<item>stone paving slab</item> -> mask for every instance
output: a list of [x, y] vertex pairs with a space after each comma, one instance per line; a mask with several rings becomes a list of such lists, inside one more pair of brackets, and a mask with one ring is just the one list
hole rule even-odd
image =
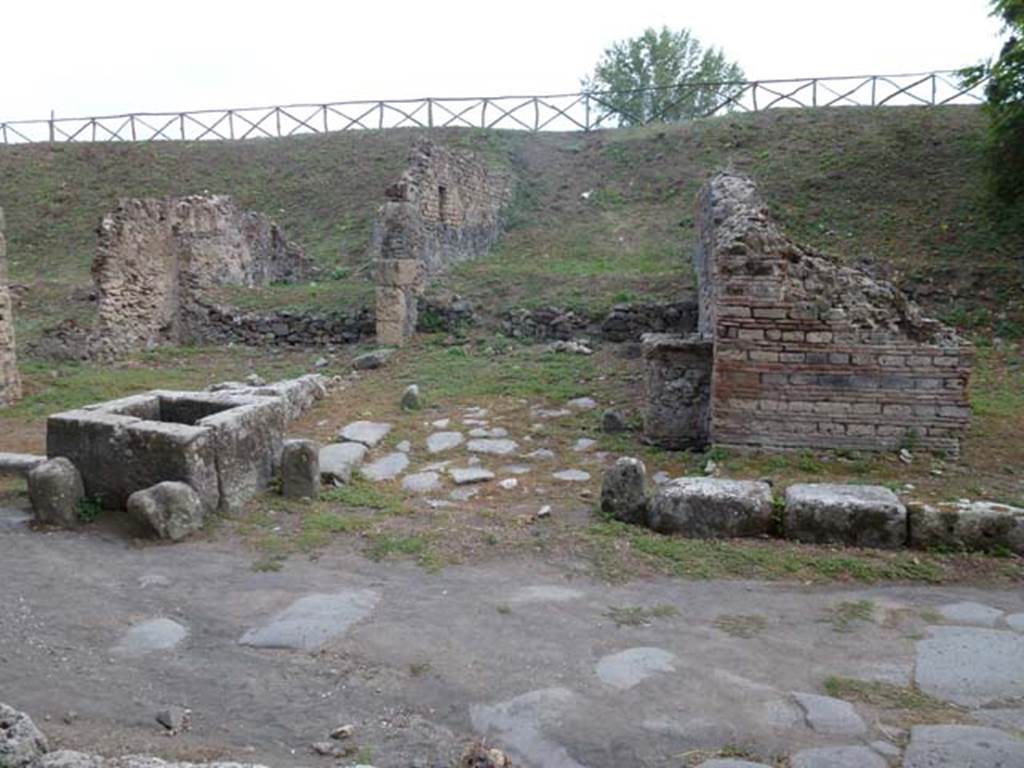
[[299, 599], [264, 625], [247, 631], [239, 640], [240, 644], [260, 648], [278, 648], [311, 651], [317, 649], [330, 640], [342, 634], [353, 624], [367, 617], [376, 606], [380, 598], [379, 592], [367, 589], [342, 591], [332, 594], [312, 594]]
[[921, 690], [938, 698], [968, 707], [981, 707], [994, 702], [1024, 698], [1024, 637], [1011, 631], [969, 627], [937, 626], [929, 628], [930, 637], [917, 642], [916, 681]]
[[903, 768], [1024, 768], [1024, 740], [991, 728], [960, 725], [922, 725], [911, 728], [911, 738], [904, 757]]
[[338, 434], [343, 440], [360, 443], [370, 448], [376, 447], [392, 429], [392, 424], [386, 423], [361, 420], [346, 424]]
[[111, 649], [112, 653], [123, 656], [140, 656], [154, 652], [173, 649], [187, 637], [188, 629], [181, 624], [168, 618], [160, 617], [138, 623], [125, 632], [118, 641]]
[[410, 462], [409, 457], [405, 453], [396, 451], [385, 455], [362, 467], [360, 471], [363, 476], [376, 482], [394, 479], [408, 467]]

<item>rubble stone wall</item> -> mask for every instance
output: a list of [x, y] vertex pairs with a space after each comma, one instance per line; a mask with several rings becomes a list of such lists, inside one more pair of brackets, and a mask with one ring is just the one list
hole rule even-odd
[[13, 310], [12, 302], [8, 284], [8, 274], [3, 209], [0, 207], [0, 406], [8, 405], [21, 397], [21, 381], [17, 366]]
[[205, 290], [218, 285], [254, 286], [296, 279], [309, 270], [301, 249], [287, 241], [277, 225], [262, 215], [240, 211], [228, 196], [192, 196], [183, 198], [121, 200], [116, 210], [104, 217], [98, 229], [99, 243], [92, 269], [98, 300], [98, 319], [90, 344], [96, 354], [113, 356], [163, 343], [180, 343], [191, 338], [188, 307]]
[[374, 236], [374, 255], [377, 265], [376, 310], [378, 342], [388, 344], [401, 344], [415, 331], [417, 297], [422, 294], [430, 277], [452, 264], [479, 256], [487, 252], [501, 234], [501, 209], [512, 199], [513, 175], [496, 169], [471, 152], [449, 149], [430, 142], [420, 142], [414, 149], [408, 166], [402, 177], [385, 191], [386, 201], [380, 210]]
[[723, 172], [710, 179], [697, 198], [697, 219], [700, 235], [695, 260], [700, 282], [700, 332], [715, 344], [710, 399], [710, 438], [716, 445], [886, 449], [908, 446], [957, 453], [969, 423], [968, 383], [973, 357], [972, 348], [945, 325], [925, 317], [898, 289], [786, 238], [770, 219], [751, 179]]

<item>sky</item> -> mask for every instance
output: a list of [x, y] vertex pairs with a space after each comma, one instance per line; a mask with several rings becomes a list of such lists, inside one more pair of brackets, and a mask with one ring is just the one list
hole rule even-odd
[[608, 45], [652, 27], [689, 28], [703, 44], [722, 48], [753, 79], [916, 72], [963, 67], [998, 53], [1000, 24], [989, 16], [988, 0], [628, 0], [614, 3], [522, 0], [501, 2], [441, 0], [336, 1], [175, 0], [171, 2], [52, 0], [4, 4], [0, 50], [0, 120], [45, 118], [53, 109], [58, 117], [89, 116], [136, 111], [169, 111], [368, 99], [574, 92]]

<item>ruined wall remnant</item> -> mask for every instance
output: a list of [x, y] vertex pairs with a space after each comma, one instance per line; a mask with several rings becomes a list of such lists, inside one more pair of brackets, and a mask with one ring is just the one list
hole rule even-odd
[[700, 285], [698, 338], [712, 343], [713, 357], [708, 409], [708, 440], [716, 444], [738, 446], [892, 449], [905, 445], [957, 453], [969, 422], [967, 390], [972, 348], [941, 323], [927, 318], [897, 288], [787, 239], [771, 221], [751, 179], [726, 172], [713, 177], [700, 191], [697, 202], [698, 245], [694, 259]]
[[124, 199], [100, 223], [98, 250], [92, 268], [98, 299], [98, 319], [90, 344], [98, 354], [115, 355], [164, 343], [181, 343], [191, 338], [190, 319], [195, 315], [189, 310], [205, 290], [220, 285], [254, 286], [296, 279], [309, 269], [301, 249], [285, 239], [278, 226], [261, 214], [240, 211], [228, 196], [191, 196], [183, 198], [145, 199]]
[[712, 367], [712, 343], [697, 336], [657, 333], [650, 333], [643, 336], [643, 350], [646, 372], [647, 409], [644, 416], [646, 437], [655, 443], [671, 449], [701, 449], [708, 443], [710, 394]]
[[409, 165], [399, 181], [386, 190], [386, 201], [380, 210], [374, 236], [374, 254], [377, 269], [376, 316], [378, 342], [386, 344], [402, 344], [414, 331], [416, 324], [416, 299], [423, 291], [430, 276], [455, 263], [482, 255], [494, 244], [501, 232], [500, 212], [512, 195], [512, 174], [497, 170], [470, 152], [453, 150], [423, 141], [414, 148]]
[[8, 274], [3, 209], [0, 207], [0, 406], [8, 405], [21, 397], [21, 382], [16, 360], [15, 337], [12, 302], [8, 285]]

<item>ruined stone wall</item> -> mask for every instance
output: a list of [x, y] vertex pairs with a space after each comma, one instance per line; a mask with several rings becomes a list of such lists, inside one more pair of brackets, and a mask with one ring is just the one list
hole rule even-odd
[[8, 405], [21, 397], [21, 382], [16, 360], [15, 337], [12, 302], [8, 285], [8, 273], [3, 209], [0, 207], [0, 406]]
[[925, 317], [898, 289], [787, 239], [771, 221], [752, 181], [736, 174], [718, 174], [703, 187], [696, 204], [700, 237], [694, 260], [701, 283], [700, 330], [715, 343], [710, 409], [710, 438], [716, 445], [890, 449], [905, 445], [956, 453], [969, 425], [968, 384], [973, 350], [950, 329]]
[[414, 148], [409, 165], [399, 181], [386, 190], [386, 201], [380, 211], [374, 234], [374, 256], [377, 262], [376, 314], [378, 341], [388, 344], [400, 344], [412, 334], [416, 325], [416, 297], [422, 293], [430, 276], [452, 264], [482, 255], [495, 243], [501, 232], [500, 212], [512, 197], [512, 175], [496, 169], [470, 152], [453, 150], [428, 142], [421, 142]]
[[277, 225], [260, 214], [241, 212], [230, 198], [223, 196], [192, 196], [184, 198], [126, 199], [100, 222], [97, 254], [92, 269], [98, 297], [98, 319], [89, 346], [95, 354], [111, 356], [164, 343], [180, 343], [191, 338], [194, 329], [189, 329], [189, 305], [206, 289], [223, 284], [253, 286], [297, 278], [309, 268], [300, 248], [287, 242]]

